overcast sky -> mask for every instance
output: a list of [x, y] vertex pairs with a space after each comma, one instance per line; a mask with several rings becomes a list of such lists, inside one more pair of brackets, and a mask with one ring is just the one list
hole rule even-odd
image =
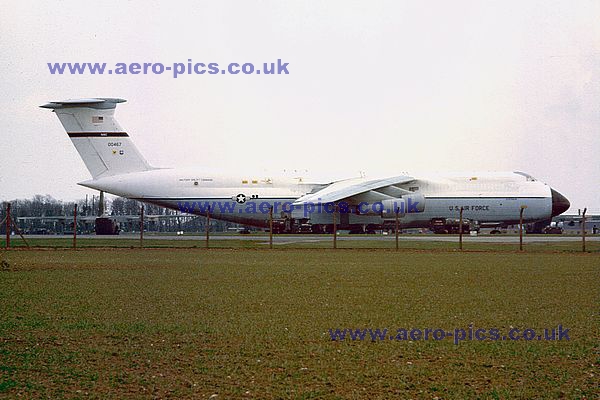
[[[571, 200], [573, 210], [586, 206], [600, 212], [600, 2], [596, 1], [546, 1], [283, 2], [277, 1], [199, 2], [102, 1], [96, 2], [3, 2], [0, 18], [0, 201], [46, 193], [64, 201], [95, 193], [75, 184], [91, 177], [54, 114], [37, 106], [51, 100], [84, 97], [122, 97], [129, 101], [117, 107], [116, 117], [148, 160], [158, 166], [196, 165], [229, 173], [256, 170], [308, 169], [311, 176], [327, 179], [356, 175], [360, 171], [376, 175], [426, 171], [525, 171], [553, 186]], [[167, 64], [189, 60], [196, 62], [288, 62], [289, 75], [184, 75], [174, 80], [170, 75], [50, 75], [46, 62], [160, 62]]]

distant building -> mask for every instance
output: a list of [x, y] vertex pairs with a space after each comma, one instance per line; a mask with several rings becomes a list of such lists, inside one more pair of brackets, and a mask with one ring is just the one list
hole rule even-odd
[[[565, 234], [581, 234], [582, 228], [582, 215], [574, 215], [564, 214], [554, 217], [552, 220], [552, 225], [562, 228]], [[587, 234], [600, 234], [600, 214], [596, 214], [594, 215], [586, 215], [586, 221], [585, 228]]]

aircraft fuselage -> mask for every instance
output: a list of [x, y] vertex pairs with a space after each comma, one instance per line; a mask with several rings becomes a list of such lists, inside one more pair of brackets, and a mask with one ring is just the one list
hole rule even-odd
[[[291, 206], [298, 198], [328, 184], [307, 182], [301, 178], [244, 176], [240, 177], [220, 176], [187, 169], [157, 169], [102, 178], [80, 183], [85, 186], [192, 214], [205, 215], [209, 209], [212, 218], [260, 227], [268, 226], [270, 206], [275, 219], [286, 218], [309, 221], [312, 225], [328, 225], [333, 223], [332, 208], [326, 209], [322, 204]], [[458, 219], [462, 206], [464, 219], [476, 222], [481, 225], [490, 224], [506, 225], [518, 223], [521, 206], [526, 207], [523, 214], [524, 222], [532, 222], [551, 218], [557, 201], [550, 186], [534, 179], [525, 173], [490, 173], [454, 174], [417, 177], [413, 181], [397, 187], [425, 196], [425, 207], [423, 212], [404, 214], [400, 220], [402, 228], [429, 227], [433, 219]], [[339, 212], [337, 222], [341, 228], [357, 225], [382, 225], [391, 218], [379, 214], [375, 204], [349, 204], [347, 212]]]

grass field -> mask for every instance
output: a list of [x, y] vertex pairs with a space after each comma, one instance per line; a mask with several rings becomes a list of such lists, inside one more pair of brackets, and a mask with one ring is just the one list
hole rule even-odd
[[[599, 311], [600, 256], [596, 253], [455, 252], [420, 250], [330, 250], [154, 249], [17, 250], [0, 253], [3, 263], [0, 280], [0, 396], [34, 398], [210, 398], [307, 398], [597, 398], [599, 394], [600, 336]], [[467, 329], [471, 323], [476, 328], [497, 328], [506, 333], [511, 327], [541, 330], [561, 325], [569, 329], [570, 341], [464, 341], [455, 346], [452, 340], [356, 341], [331, 341], [330, 328], [388, 328], [395, 334], [397, 328]]]

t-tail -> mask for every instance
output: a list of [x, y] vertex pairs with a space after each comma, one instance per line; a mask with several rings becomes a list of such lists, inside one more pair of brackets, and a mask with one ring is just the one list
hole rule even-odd
[[153, 169], [143, 157], [132, 142], [128, 134], [121, 127], [114, 118], [114, 114], [117, 104], [127, 100], [116, 98], [89, 98], [50, 102], [40, 107], [51, 109], [55, 112], [94, 179], [134, 172], [139, 172]]

